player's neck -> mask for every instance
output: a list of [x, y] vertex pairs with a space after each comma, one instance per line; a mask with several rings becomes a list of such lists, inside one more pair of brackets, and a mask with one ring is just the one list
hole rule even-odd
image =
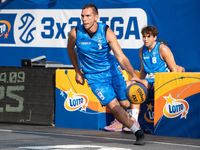
[[86, 30], [88, 33], [95, 33], [97, 31], [98, 25], [96, 21], [90, 28]]
[[[86, 31], [90, 37], [91, 38], [94, 36], [97, 31], [97, 27], [96, 30], [93, 31], [89, 30], [91, 32], [87, 32], [89, 31], [87, 29]], [[98, 28], [98, 25], [97, 26]]]

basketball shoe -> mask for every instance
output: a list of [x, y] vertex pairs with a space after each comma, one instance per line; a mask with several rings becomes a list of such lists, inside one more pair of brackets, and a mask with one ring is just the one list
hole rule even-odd
[[114, 132], [118, 131], [122, 131], [122, 129], [123, 125], [115, 119], [112, 123], [111, 121], [111, 125], [104, 127], [104, 130], [109, 131], [116, 131]]
[[138, 130], [136, 133], [135, 131], [136, 141], [135, 140], [134, 145], [145, 145], [145, 138], [144, 133], [142, 129]]

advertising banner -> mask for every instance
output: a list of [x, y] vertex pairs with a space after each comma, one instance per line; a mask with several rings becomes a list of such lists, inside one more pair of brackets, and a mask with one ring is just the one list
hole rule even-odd
[[86, 82], [84, 85], [77, 84], [75, 80], [75, 71], [72, 69], [57, 69], [56, 72], [56, 83], [55, 114], [55, 126], [62, 127], [71, 128], [84, 129], [103, 130], [103, 128], [111, 123], [114, 119], [113, 115], [112, 114], [108, 109], [107, 107], [102, 106], [98, 99], [96, 97], [92, 92]]
[[[94, 94], [92, 92], [90, 88], [87, 83], [86, 81], [84, 85], [77, 84], [75, 80], [75, 73], [74, 69], [57, 69], [56, 72], [56, 85], [55, 89], [56, 93], [55, 102], [55, 125], [59, 127], [75, 128], [82, 129], [104, 130], [104, 127], [110, 125], [110, 124], [114, 119], [114, 118], [110, 110], [106, 107], [101, 105], [101, 104]], [[123, 74], [126, 80], [132, 79], [131, 78], [131, 77], [126, 71], [122, 71]], [[135, 70], [136, 73], [139, 77], [139, 71]], [[98, 78], [97, 81], [98, 83]]]
[[140, 105], [140, 111], [138, 120], [140, 124], [140, 126], [143, 130], [145, 133], [154, 134], [154, 99], [146, 99], [145, 102]]
[[82, 23], [81, 18], [81, 13], [82, 7], [88, 3], [92, 3], [98, 7], [99, 13], [99, 22], [105, 23], [113, 30], [122, 49], [125, 54], [129, 59], [135, 70], [140, 70], [140, 64], [139, 49], [143, 44], [141, 32], [142, 28], [147, 25], [155, 25], [159, 32], [157, 39], [164, 39], [173, 53], [177, 64], [185, 67], [187, 71], [193, 72], [200, 71], [199, 46], [198, 36], [200, 32], [198, 25], [200, 24], [200, 20], [198, 19], [200, 12], [199, 8], [200, 2], [199, 0], [194, 0], [190, 1], [186, 0], [167, 1], [149, 0], [95, 0], [88, 0], [84, 1], [80, 0], [73, 1], [63, 0], [42, 0], [38, 1], [34, 0], [7, 0], [3, 3], [0, 3], [0, 66], [21, 66], [20, 59], [29, 59], [44, 55], [45, 55], [48, 61], [53, 61], [68, 65], [72, 64], [71, 63], [68, 56], [67, 49], [68, 34], [71, 29]]
[[[20, 66], [20, 59], [30, 59], [41, 55], [45, 55], [48, 61], [55, 61], [64, 64], [71, 64], [67, 51], [67, 47], [68, 35], [71, 29], [81, 24], [81, 9], [87, 2], [77, 2], [75, 6], [71, 1], [58, 0], [54, 1], [47, 1], [45, 0], [40, 2], [21, 0], [9, 1], [9, 0], [0, 6], [0, 20], [0, 46], [4, 51], [2, 59], [0, 59], [0, 65], [7, 66]], [[99, 8], [99, 18], [98, 22], [106, 23], [115, 33], [122, 49], [127, 49], [126, 53], [132, 52], [135, 53], [135, 58], [138, 68], [140, 63], [138, 50], [143, 44], [140, 31], [143, 27], [147, 25], [147, 13], [144, 8], [138, 7], [138, 4], [134, 5], [138, 1], [134, 1], [130, 4], [135, 7], [123, 7], [110, 8], [102, 7], [103, 1], [95, 2], [94, 3]], [[110, 1], [110, 2], [104, 1], [107, 3], [114, 3]], [[129, 60], [133, 63], [133, 58]], [[92, 1], [88, 1], [88, 3], [93, 3]]]
[[155, 93], [154, 124], [155, 127], [153, 132], [157, 135], [172, 136], [182, 137], [195, 138], [200, 138], [200, 109], [200, 73], [156, 73], [155, 78]]

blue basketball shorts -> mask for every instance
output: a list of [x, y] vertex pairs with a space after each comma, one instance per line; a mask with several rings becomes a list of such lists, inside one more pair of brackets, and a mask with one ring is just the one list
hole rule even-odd
[[123, 101], [127, 99], [126, 96], [126, 82], [123, 76], [121, 75], [117, 75], [119, 76], [110, 77], [108, 81], [106, 82], [96, 81], [98, 82], [89, 84], [90, 87], [95, 96], [97, 97], [102, 104], [104, 106], [105, 106], [110, 103], [110, 102], [116, 98], [120, 101]]

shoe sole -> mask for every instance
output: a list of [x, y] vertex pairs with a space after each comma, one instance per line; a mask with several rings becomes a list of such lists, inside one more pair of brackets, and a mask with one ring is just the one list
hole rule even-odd
[[122, 131], [122, 129], [118, 130], [120, 129], [117, 130], [111, 129], [104, 129], [105, 131], [118, 132]]
[[133, 133], [133, 131], [129, 130], [123, 130], [121, 131], [126, 132]]
[[135, 142], [134, 145], [138, 145], [143, 146], [145, 145], [145, 142]]

